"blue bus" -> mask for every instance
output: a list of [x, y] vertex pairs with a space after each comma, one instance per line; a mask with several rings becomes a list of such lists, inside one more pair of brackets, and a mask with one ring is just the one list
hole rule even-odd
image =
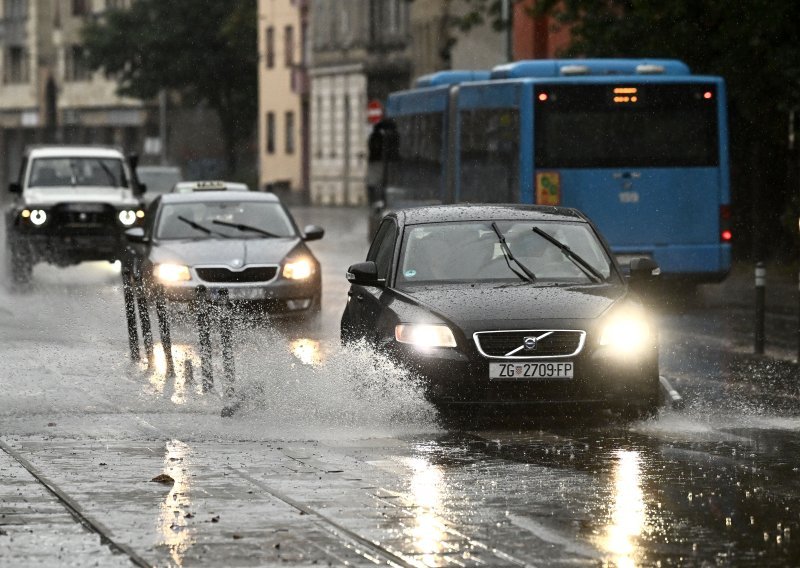
[[676, 60], [574, 59], [522, 61], [499, 66], [490, 71], [447, 71], [421, 77], [410, 90], [394, 93], [387, 100], [386, 119], [377, 125], [370, 139], [371, 228], [386, 210], [425, 204], [467, 202], [560, 205], [581, 209], [599, 226], [623, 266], [633, 257], [650, 257], [660, 265], [663, 275], [697, 283], [720, 281], [731, 267], [731, 234], [727, 114], [724, 80], [720, 77], [692, 75], [686, 64]]

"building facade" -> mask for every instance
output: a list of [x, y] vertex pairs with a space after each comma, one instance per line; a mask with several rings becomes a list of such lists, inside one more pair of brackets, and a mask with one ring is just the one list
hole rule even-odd
[[306, 67], [307, 61], [307, 34], [309, 14], [309, 0], [258, 0], [259, 27], [259, 187], [275, 190], [281, 188], [299, 192], [309, 190], [309, 177], [308, 143], [309, 137], [309, 85]]
[[0, 173], [3, 183], [15, 178], [25, 144], [50, 142], [115, 144], [131, 150], [140, 148], [151, 116], [143, 102], [116, 96], [116, 84], [99, 73], [92, 73], [86, 65], [80, 41], [80, 30], [86, 18], [97, 17], [107, 9], [124, 8], [130, 0], [3, 0], [0, 4], [0, 76], [2, 83], [0, 90]]
[[313, 34], [312, 61], [309, 71], [311, 85], [310, 196], [313, 203], [332, 205], [358, 205], [366, 202], [367, 137], [370, 127], [367, 118], [367, 106], [370, 101], [385, 101], [390, 92], [408, 87], [412, 73], [409, 26], [409, 3], [405, 0], [313, 0], [311, 13]]

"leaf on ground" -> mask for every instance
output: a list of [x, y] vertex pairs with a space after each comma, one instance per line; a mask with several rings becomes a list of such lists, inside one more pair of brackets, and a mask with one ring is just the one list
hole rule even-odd
[[163, 473], [151, 479], [151, 482], [166, 484], [174, 484], [175, 480], [167, 474], [163, 474]]

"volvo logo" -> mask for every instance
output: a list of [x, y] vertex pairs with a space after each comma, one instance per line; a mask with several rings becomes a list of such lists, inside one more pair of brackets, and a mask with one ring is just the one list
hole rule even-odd
[[526, 351], [532, 351], [536, 349], [538, 341], [538, 338], [529, 336], [530, 337], [524, 337], [523, 341], [523, 345]]

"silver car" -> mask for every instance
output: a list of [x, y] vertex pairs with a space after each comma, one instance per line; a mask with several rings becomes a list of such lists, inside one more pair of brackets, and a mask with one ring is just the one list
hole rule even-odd
[[305, 243], [323, 237], [324, 230], [312, 224], [300, 232], [288, 211], [274, 194], [255, 192], [204, 191], [188, 193], [172, 193], [158, 197], [151, 205], [146, 225], [126, 233], [146, 286], [150, 292], [163, 290], [166, 297], [172, 301], [187, 302], [195, 299], [198, 286], [204, 286], [213, 299], [226, 288], [232, 301], [262, 304], [271, 313], [307, 314], [318, 313], [321, 303], [321, 273], [319, 263]]

